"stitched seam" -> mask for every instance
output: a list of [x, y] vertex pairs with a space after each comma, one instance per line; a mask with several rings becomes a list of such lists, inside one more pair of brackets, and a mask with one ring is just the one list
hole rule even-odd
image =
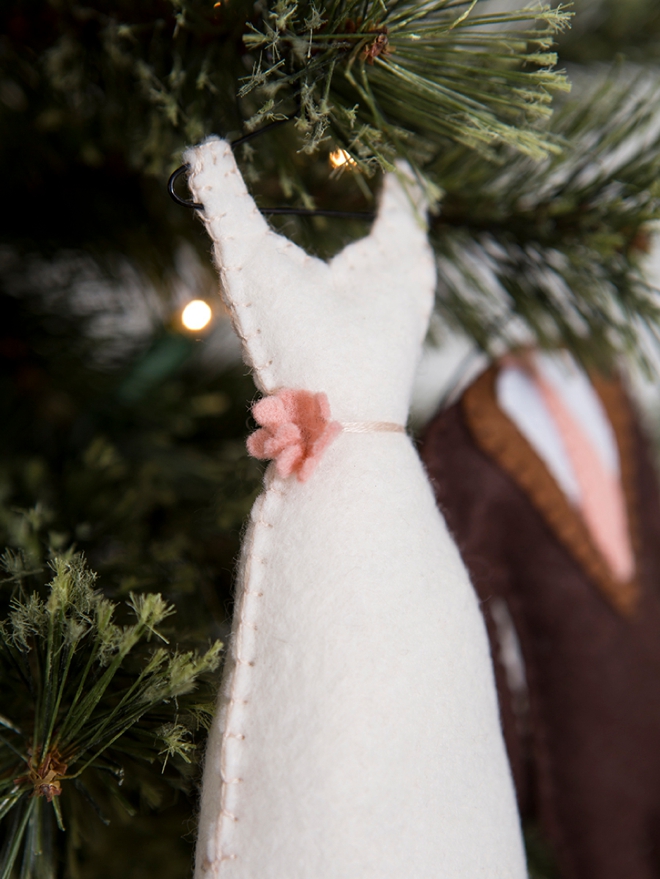
[[[216, 256], [216, 263], [221, 280], [221, 294], [229, 313], [232, 325], [242, 343], [248, 365], [263, 383], [266, 373], [273, 362], [264, 351], [260, 329], [249, 330], [247, 326], [250, 322], [246, 309], [250, 309], [253, 303], [246, 301], [237, 301], [229, 293], [230, 285], [227, 280], [228, 273], [239, 273], [242, 269], [242, 265], [233, 265], [223, 264], [220, 259], [222, 241], [232, 240], [233, 236], [225, 234], [221, 237], [215, 233], [214, 224], [223, 219], [227, 214], [208, 216], [205, 210], [201, 215], [209, 236], [213, 243]], [[198, 154], [198, 158], [191, 169], [189, 184], [194, 200], [203, 202], [202, 192], [210, 188], [208, 185], [200, 188], [196, 184], [196, 177], [205, 170], [205, 157]], [[209, 151], [212, 164], [216, 164], [219, 157], [218, 147], [214, 144]], [[266, 227], [263, 231], [264, 239], [272, 234], [272, 230]], [[249, 345], [257, 336], [262, 345]], [[250, 200], [250, 194], [245, 190], [240, 197]], [[237, 168], [232, 168], [225, 176], [238, 173]], [[256, 206], [252, 213], [258, 213]], [[224, 150], [231, 150], [226, 145]]]
[[[264, 509], [271, 496], [277, 504], [285, 492], [271, 484], [255, 503], [252, 520], [243, 549], [244, 566], [241, 578], [243, 586], [235, 612], [236, 625], [232, 645], [232, 666], [229, 676], [227, 698], [220, 747], [220, 811], [216, 818], [213, 861], [204, 856], [202, 871], [218, 877], [223, 871], [223, 866], [239, 857], [232, 844], [232, 830], [239, 821], [236, 797], [230, 809], [228, 802], [230, 791], [244, 781], [240, 774], [241, 743], [246, 740], [246, 733], [241, 729], [237, 715], [249, 705], [249, 686], [251, 670], [254, 666], [254, 656], [246, 655], [245, 630], [252, 630], [256, 639], [259, 598], [264, 594], [258, 581], [263, 580], [267, 559], [255, 556], [255, 545], [261, 534], [271, 533], [274, 525], [264, 517]], [[208, 216], [204, 213], [202, 217], [214, 246], [221, 283], [221, 293], [229, 312], [233, 327], [242, 343], [247, 363], [257, 375], [266, 371], [273, 363], [265, 353], [260, 328], [254, 325], [251, 313], [253, 303], [245, 300], [237, 301], [230, 293], [229, 273], [240, 273], [242, 266], [221, 263], [221, 244], [227, 236], [215, 235], [214, 225], [226, 215]], [[190, 174], [189, 185], [196, 201], [203, 201], [195, 182], [197, 175], [205, 169], [205, 155], [195, 162]], [[216, 165], [219, 156], [217, 146], [210, 150], [211, 162]], [[243, 192], [243, 198], [250, 198], [249, 193]], [[270, 230], [266, 229], [263, 236], [268, 237]], [[237, 173], [236, 168], [227, 173]], [[253, 654], [256, 645], [252, 642]], [[254, 561], [259, 563], [255, 570]]]
[[[249, 708], [250, 676], [255, 658], [246, 651], [245, 636], [247, 628], [253, 630], [252, 651], [255, 650], [259, 599], [263, 594], [259, 584], [267, 569], [267, 559], [256, 556], [255, 545], [261, 534], [272, 533], [273, 523], [264, 518], [263, 513], [271, 495], [282, 497], [283, 491], [270, 485], [254, 506], [255, 513], [243, 548], [245, 565], [241, 578], [242, 587], [235, 613], [235, 625], [231, 657], [232, 665], [228, 676], [224, 717], [220, 745], [220, 812], [215, 816], [213, 857], [210, 861], [206, 851], [201, 870], [216, 877], [226, 874], [222, 866], [239, 858], [236, 848], [236, 826], [240, 819], [241, 760], [245, 750], [240, 744], [246, 740], [245, 728], [240, 726], [240, 717], [245, 722]], [[241, 341], [246, 360], [263, 384], [267, 384], [273, 360], [269, 359], [260, 330], [255, 324], [252, 307], [239, 283], [242, 265], [222, 259], [225, 240], [231, 240], [232, 235], [216, 234], [216, 229], [227, 214], [219, 213], [209, 216], [205, 210], [201, 216], [213, 244], [221, 283], [221, 291], [234, 329]], [[199, 150], [190, 173], [189, 183], [195, 202], [205, 202], [201, 192], [211, 187], [198, 187], [196, 179], [206, 168], [208, 161], [217, 166], [221, 151], [215, 143], [202, 154]], [[263, 240], [274, 235], [266, 226], [262, 231]], [[226, 172], [225, 176], [238, 173], [235, 167]], [[237, 198], [251, 198], [245, 190]], [[239, 299], [233, 295], [237, 286], [241, 294]], [[307, 262], [313, 259], [306, 254], [301, 261]], [[223, 146], [222, 157], [226, 156], [228, 147]]]
[[[265, 352], [263, 344], [250, 346], [250, 342], [255, 338], [255, 334], [248, 329], [245, 310], [251, 307], [252, 303], [246, 301], [240, 302], [228, 294], [227, 277], [229, 273], [241, 273], [243, 266], [239, 264], [235, 265], [221, 264], [220, 258], [222, 241], [235, 239], [231, 234], [223, 233], [222, 237], [215, 234], [214, 225], [226, 217], [226, 212], [209, 216], [205, 210], [200, 216], [214, 245], [217, 266], [221, 279], [221, 293], [228, 310], [233, 327], [243, 345], [247, 363], [254, 372], [262, 390], [268, 391], [272, 390], [273, 376], [269, 374], [273, 361]], [[189, 179], [189, 186], [196, 202], [205, 202], [202, 193], [213, 188], [208, 184], [200, 187], [195, 184], [195, 177], [205, 170], [206, 160], [210, 157], [211, 164], [216, 165], [219, 158], [224, 157], [232, 150], [226, 143], [221, 154], [217, 142], [206, 148], [207, 152], [200, 155], [201, 148], [197, 152], [197, 157], [191, 168]], [[365, 242], [370, 240], [375, 243], [375, 249], [386, 262], [389, 256], [381, 234], [373, 234], [376, 224], [391, 220], [391, 205], [383, 212], [379, 213], [373, 228], [367, 237], [361, 240]], [[420, 304], [420, 315], [426, 324], [432, 305], [431, 301]], [[314, 259], [296, 248], [292, 251], [296, 256], [301, 255], [302, 264]], [[263, 238], [274, 237], [280, 238], [266, 225], [262, 230]], [[282, 247], [276, 248], [279, 253], [294, 247], [293, 242], [287, 241]], [[225, 177], [240, 173], [235, 165], [224, 174]], [[246, 188], [239, 197], [252, 200]], [[254, 204], [250, 213], [259, 214], [258, 208]]]
[[[236, 612], [237, 623], [233, 640], [232, 654], [233, 666], [230, 675], [228, 697], [220, 748], [220, 809], [215, 830], [216, 848], [217, 854], [211, 862], [206, 855], [203, 864], [203, 872], [211, 871], [216, 877], [221, 875], [223, 864], [237, 860], [239, 856], [225, 840], [231, 840], [231, 828], [240, 821], [237, 813], [228, 807], [227, 798], [232, 786], [241, 784], [243, 780], [240, 774], [240, 755], [235, 747], [233, 760], [228, 753], [228, 744], [231, 740], [242, 742], [246, 740], [246, 733], [242, 732], [235, 716], [237, 707], [248, 705], [249, 681], [250, 670], [255, 664], [254, 658], [248, 658], [245, 652], [244, 635], [246, 628], [257, 632], [258, 599], [263, 596], [263, 579], [268, 559], [255, 554], [255, 545], [263, 529], [273, 529], [273, 524], [264, 517], [263, 510], [271, 496], [282, 497], [283, 492], [269, 487], [254, 504], [259, 513], [252, 521], [244, 549], [245, 565], [242, 578], [243, 586]], [[260, 565], [255, 571], [254, 562]]]

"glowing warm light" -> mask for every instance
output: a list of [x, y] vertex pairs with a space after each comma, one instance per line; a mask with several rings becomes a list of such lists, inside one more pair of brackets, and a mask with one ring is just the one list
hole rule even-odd
[[189, 330], [196, 331], [203, 329], [208, 325], [212, 317], [212, 311], [208, 304], [202, 300], [193, 300], [186, 305], [181, 315], [181, 319], [184, 327]]
[[329, 154], [329, 161], [333, 169], [337, 169], [344, 166], [353, 167], [357, 165], [355, 161], [346, 150], [339, 148]]

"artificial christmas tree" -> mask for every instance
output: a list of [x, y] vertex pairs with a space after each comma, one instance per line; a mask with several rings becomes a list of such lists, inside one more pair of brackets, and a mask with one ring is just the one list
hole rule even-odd
[[[201, 646], [227, 635], [240, 530], [260, 484], [260, 467], [245, 454], [246, 415], [255, 393], [228, 338], [202, 229], [166, 196], [165, 183], [185, 147], [214, 132], [235, 139], [283, 116], [290, 120], [237, 149], [238, 164], [258, 204], [371, 212], [381, 170], [406, 157], [428, 199], [441, 207], [432, 219], [431, 238], [438, 262], [437, 316], [495, 352], [518, 342], [565, 343], [580, 356], [605, 363], [620, 351], [644, 354], [659, 317], [652, 289], [638, 268], [658, 212], [656, 181], [660, 149], [653, 127], [657, 17], [653, 2], [579, 4], [572, 35], [565, 10], [499, 11], [494, 3], [276, 5], [155, 0], [138, 6], [115, 0], [94, 4], [12, 1], [0, 9], [0, 107], [5, 178], [1, 257], [3, 454], [0, 528], [27, 575], [24, 589], [49, 596], [48, 557], [84, 551], [107, 597], [123, 606], [130, 593], [160, 592], [178, 609], [161, 630], [171, 645]], [[173, 877], [190, 869], [196, 782], [183, 758], [170, 758], [161, 777], [163, 756], [152, 763], [122, 757], [124, 784], [116, 791], [110, 773], [95, 774], [91, 802], [66, 778], [56, 799], [72, 819], [51, 835], [42, 875]], [[327, 258], [369, 231], [363, 220], [293, 217], [272, 221], [305, 250]], [[192, 298], [205, 299], [214, 311], [213, 328], [184, 337], [179, 311]], [[2, 820], [2, 868], [7, 875], [17, 833], [10, 813]], [[575, 94], [566, 99], [567, 77], [553, 71], [555, 37], [563, 60], [570, 61]], [[34, 726], [29, 699], [15, 717], [2, 705], [0, 712], [22, 730]], [[609, 62], [625, 51], [638, 67], [588, 67], [592, 59]], [[328, 157], [341, 148], [352, 159], [333, 172]], [[13, 782], [15, 753], [5, 745], [1, 757]], [[38, 811], [54, 824], [53, 804], [40, 797]], [[176, 701], [160, 708], [176, 723]], [[6, 617], [12, 586], [1, 595]], [[139, 858], [121, 859], [124, 849], [140, 852]], [[192, 734], [195, 714], [184, 720]], [[108, 698], [121, 699], [112, 683]]]

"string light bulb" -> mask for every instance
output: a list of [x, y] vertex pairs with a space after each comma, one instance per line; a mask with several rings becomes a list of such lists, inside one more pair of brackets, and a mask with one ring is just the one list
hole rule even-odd
[[181, 314], [181, 320], [184, 327], [190, 331], [198, 331], [203, 329], [210, 323], [212, 316], [212, 311], [208, 303], [203, 300], [196, 299], [189, 302], [184, 308]]
[[357, 163], [345, 149], [339, 148], [329, 153], [329, 162], [333, 169], [336, 169], [344, 167], [355, 167]]

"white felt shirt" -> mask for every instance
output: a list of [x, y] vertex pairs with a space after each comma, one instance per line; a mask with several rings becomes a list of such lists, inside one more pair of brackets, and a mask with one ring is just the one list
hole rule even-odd
[[[271, 464], [245, 539], [229, 661], [206, 756], [195, 876], [247, 879], [523, 879], [526, 871], [511, 779], [501, 735], [487, 639], [477, 601], [410, 440], [402, 433], [340, 433], [307, 483], [277, 477]], [[193, 198], [204, 205], [204, 219], [213, 242], [223, 293], [259, 389], [269, 394], [284, 387], [326, 392], [335, 420], [406, 422], [413, 378], [432, 304], [435, 281], [434, 262], [419, 215], [395, 175], [386, 176], [379, 214], [368, 237], [350, 245], [328, 263], [313, 258], [270, 229], [248, 195], [228, 144], [213, 138], [187, 154]], [[409, 188], [421, 208], [419, 191]]]
[[[525, 370], [513, 365], [505, 365], [498, 374], [496, 389], [499, 404], [544, 462], [567, 498], [577, 507], [580, 502], [580, 488], [560, 434], [538, 388]], [[542, 376], [553, 388], [589, 439], [605, 467], [614, 475], [619, 476], [619, 457], [614, 434], [599, 397], [585, 374], [566, 353], [548, 354], [535, 353], [535, 364]]]

